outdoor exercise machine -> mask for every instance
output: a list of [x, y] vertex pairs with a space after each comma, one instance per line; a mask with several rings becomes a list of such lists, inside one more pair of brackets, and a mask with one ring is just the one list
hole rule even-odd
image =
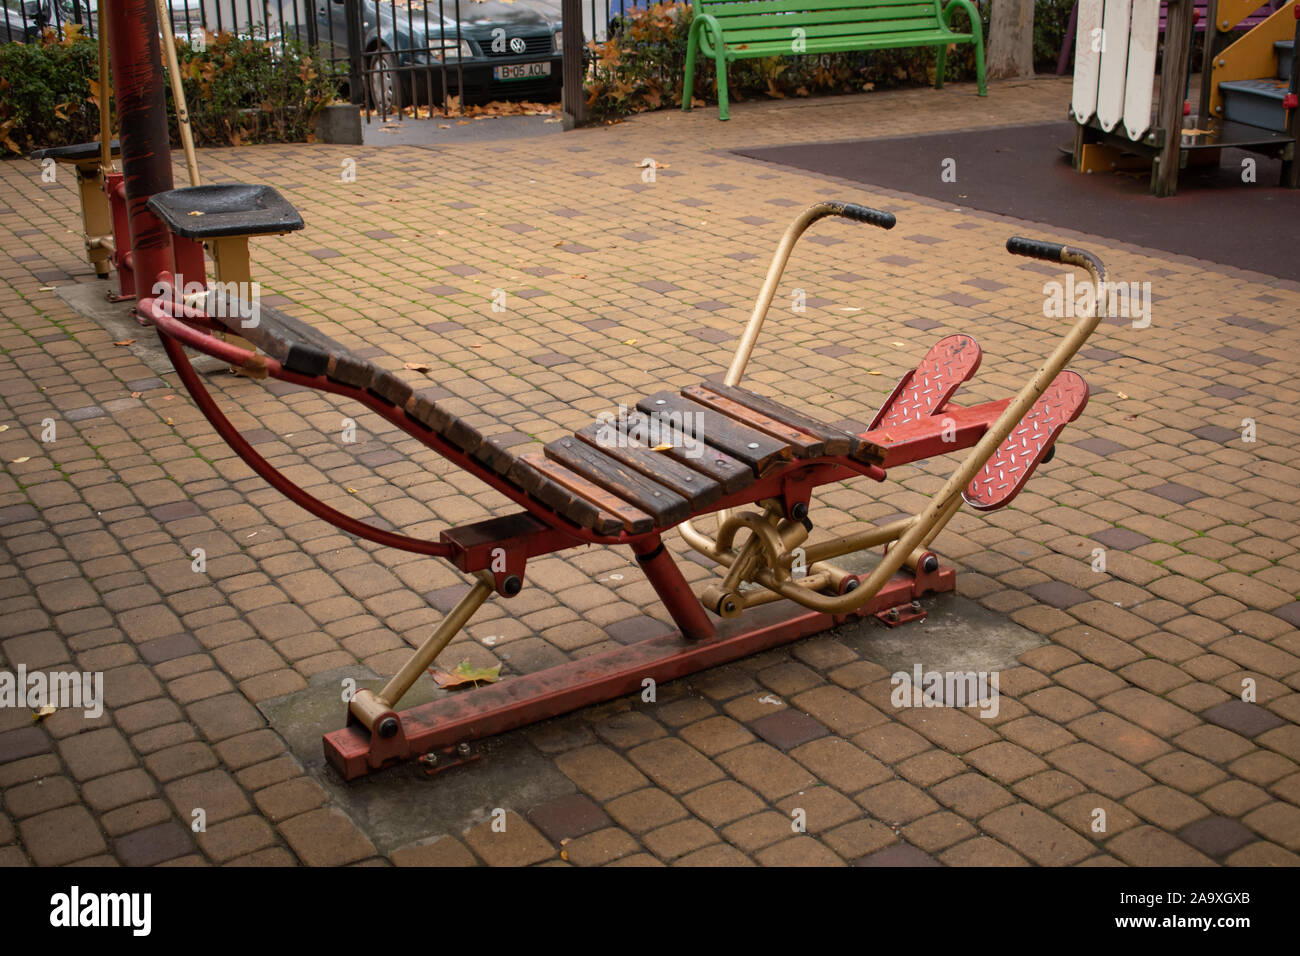
[[[1170, 0], [1162, 19], [1162, 0], [1079, 0], [1070, 119], [1074, 121], [1073, 165], [1076, 170], [1089, 172], [1127, 166], [1126, 156], [1151, 167], [1151, 193], [1163, 197], [1175, 195], [1180, 168], [1189, 165], [1217, 165], [1223, 148], [1235, 147], [1282, 159], [1282, 185], [1300, 186], [1300, 169], [1295, 162], [1297, 134], [1297, 74], [1294, 47], [1300, 36], [1300, 2], [1290, 0], [1262, 18], [1257, 12], [1262, 0], [1209, 0], [1198, 7], [1193, 0]], [[1203, 10], [1208, 21], [1205, 30], [1206, 52], [1200, 87], [1199, 109], [1190, 128], [1184, 118], [1192, 113], [1188, 99], [1190, 60], [1195, 28]], [[1152, 111], [1158, 51], [1162, 39], [1159, 97]], [[1249, 26], [1244, 36], [1227, 44], [1228, 32]]]
[[[157, 213], [167, 219], [172, 236], [174, 273], [184, 285], [206, 285], [207, 270], [205, 251], [211, 255], [215, 280], [221, 284], [248, 284], [251, 280], [249, 238], [262, 235], [279, 235], [304, 228], [301, 218], [276, 190], [265, 186], [202, 185], [174, 39], [170, 36], [148, 68], [167, 67], [178, 130], [191, 189], [169, 191], [171, 206], [163, 199]], [[111, 138], [110, 19], [104, 12], [109, 0], [98, 0], [98, 38], [99, 141], [35, 150], [30, 158], [42, 163], [49, 161], [73, 167], [77, 179], [86, 253], [99, 278], [109, 278], [111, 265], [118, 278], [118, 290], [106, 293], [110, 301], [136, 301], [138, 292], [125, 173], [116, 169], [113, 162], [120, 158], [120, 141]], [[167, 0], [153, 0], [157, 22], [169, 22]], [[240, 338], [227, 336], [231, 342], [247, 344]]]
[[[220, 435], [258, 475], [311, 513], [362, 539], [449, 561], [473, 579], [469, 590], [382, 690], [357, 692], [348, 705], [347, 726], [324, 737], [325, 755], [344, 777], [353, 778], [398, 760], [435, 754], [444, 765], [456, 762], [467, 742], [667, 681], [872, 614], [891, 624], [922, 617], [921, 596], [954, 588], [955, 577], [929, 546], [964, 502], [978, 510], [998, 509], [1011, 501], [1087, 402], [1087, 384], [1065, 366], [1097, 326], [1105, 303], [1078, 318], [1048, 358], [1013, 397], [967, 407], [952, 403], [953, 394], [979, 368], [981, 350], [969, 335], [946, 336], [899, 384], [865, 432], [846, 431], [739, 386], [789, 257], [801, 233], [821, 218], [836, 216], [886, 229], [896, 224], [892, 214], [850, 203], [818, 202], [798, 215], [780, 242], [730, 367], [722, 380], [652, 394], [637, 401], [633, 428], [609, 439], [602, 421], [546, 445], [541, 454], [519, 452], [524, 437], [437, 386], [418, 388], [278, 309], [262, 305], [254, 327], [223, 317], [239, 310], [188, 307], [172, 289], [174, 244], [165, 210], [175, 207], [161, 87], [155, 70], [132, 69], [116, 76], [135, 268], [153, 280], [137, 297], [138, 320], [154, 327], [184, 386]], [[270, 378], [346, 397], [366, 407], [509, 499], [522, 510], [442, 531], [434, 541], [376, 527], [341, 513], [299, 487], [263, 459], [220, 409], [188, 359], [187, 349], [216, 357], [257, 379]], [[629, 546], [676, 627], [624, 646], [398, 712], [400, 699], [490, 596], [509, 599], [523, 588], [530, 559], [591, 545]], [[959, 450], [969, 451], [937, 494], [915, 516], [817, 541], [811, 541], [813, 492], [820, 486], [860, 477], [883, 482], [888, 468]], [[158, 34], [149, 0], [112, 0], [113, 63], [157, 63]], [[1052, 243], [1013, 237], [1010, 252], [1085, 270], [1104, 294], [1106, 269], [1090, 252]], [[696, 598], [662, 539], [672, 528], [723, 572]], [[885, 547], [873, 569], [857, 575], [833, 563], [845, 554]], [[217, 332], [242, 333], [259, 351], [242, 348], [221, 338]], [[661, 440], [656, 445], [636, 437], [638, 423]], [[712, 534], [697, 525], [708, 515], [717, 518]]]

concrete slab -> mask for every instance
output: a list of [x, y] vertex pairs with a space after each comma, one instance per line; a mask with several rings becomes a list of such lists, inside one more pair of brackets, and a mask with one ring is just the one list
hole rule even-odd
[[[106, 294], [110, 284], [115, 288], [115, 281], [95, 281], [56, 287], [54, 291], [74, 312], [93, 321], [110, 334], [114, 341], [134, 340], [127, 350], [160, 376], [174, 371], [156, 333], [152, 329], [140, 325], [132, 315], [134, 301], [110, 302]], [[191, 355], [192, 364], [201, 374], [224, 370], [228, 366], [216, 359], [206, 356]]]
[[[384, 682], [367, 669], [350, 668], [322, 673], [311, 679], [306, 690], [260, 703], [259, 708], [308, 772], [384, 855], [437, 833], [460, 837], [465, 830], [489, 819], [495, 807], [524, 813], [536, 805], [576, 792], [576, 786], [530, 743], [522, 730], [473, 744], [481, 760], [429, 776], [419, 763], [409, 762], [348, 784], [325, 761], [321, 740], [323, 733], [340, 728], [346, 716], [341, 690], [343, 678], [355, 679], [358, 689], [380, 690]], [[446, 694], [427, 680], [420, 680], [402, 702], [403, 707], [413, 706]]]

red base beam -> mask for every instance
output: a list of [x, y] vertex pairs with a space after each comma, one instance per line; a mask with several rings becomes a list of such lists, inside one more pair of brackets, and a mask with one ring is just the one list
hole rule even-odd
[[400, 726], [395, 736], [385, 739], [372, 735], [358, 722], [323, 736], [325, 757], [349, 781], [393, 763], [480, 738], [488, 737], [642, 690], [646, 677], [658, 684], [727, 663], [830, 629], [849, 620], [909, 604], [924, 594], [951, 591], [955, 586], [955, 572], [943, 566], [933, 573], [897, 574], [872, 601], [852, 615], [828, 615], [783, 602], [757, 606], [719, 625], [716, 637], [690, 642], [675, 632], [462, 693], [452, 695], [396, 714]]

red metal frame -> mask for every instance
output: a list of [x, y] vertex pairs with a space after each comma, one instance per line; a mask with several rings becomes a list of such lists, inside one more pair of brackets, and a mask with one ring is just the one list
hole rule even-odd
[[[782, 603], [750, 608], [742, 617], [716, 624], [699, 603], [656, 532], [605, 536], [579, 527], [546, 508], [378, 395], [319, 376], [308, 377], [215, 336], [219, 329], [203, 312], [185, 307], [171, 287], [178, 266], [194, 269], [195, 245], [178, 248], [164, 225], [146, 206], [150, 196], [173, 187], [156, 16], [153, 0], [117, 0], [109, 6], [109, 33], [121, 138], [122, 174], [110, 182], [122, 293], [136, 297], [139, 321], [154, 326], [183, 383], [214, 428], [255, 472], [304, 509], [352, 534], [388, 546], [447, 559], [470, 573], [489, 568], [493, 549], [506, 544], [507, 568], [494, 571], [496, 591], [508, 597], [520, 590], [527, 558], [592, 543], [629, 545], [680, 631], [662, 636], [396, 714], [393, 736], [372, 735], [355, 723], [324, 738], [328, 759], [349, 779], [395, 760], [452, 746], [639, 689], [645, 679], [670, 680], [832, 627], [849, 619], [905, 605], [930, 592], [953, 589], [954, 573], [948, 568], [897, 574], [872, 601], [851, 615], [827, 615]], [[223, 413], [188, 360], [185, 347], [215, 356], [250, 373], [345, 396], [367, 407], [524, 508], [526, 513], [443, 531], [435, 543], [385, 531], [338, 512], [288, 480], [263, 459]], [[1008, 403], [994, 402], [968, 410], [946, 405], [931, 421], [864, 434], [863, 439], [879, 445], [885, 464], [899, 464], [973, 445]], [[883, 481], [885, 469], [843, 457], [792, 462], [700, 513], [745, 506], [766, 497], [804, 503], [815, 486], [860, 475]]]
[[897, 574], [868, 605], [852, 615], [833, 616], [779, 603], [751, 608], [739, 618], [722, 621], [714, 638], [690, 642], [666, 627], [663, 635], [467, 692], [454, 694], [401, 712], [399, 732], [385, 740], [351, 719], [348, 727], [324, 735], [325, 757], [349, 781], [399, 761], [513, 729], [642, 690], [646, 678], [662, 684], [830, 629], [851, 620], [912, 602], [927, 593], [952, 590], [956, 577], [949, 567], [927, 575]]

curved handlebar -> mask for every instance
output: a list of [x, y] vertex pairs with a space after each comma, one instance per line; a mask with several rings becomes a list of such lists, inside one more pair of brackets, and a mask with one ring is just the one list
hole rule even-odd
[[888, 230], [893, 228], [897, 221], [894, 214], [858, 204], [835, 201], [829, 201], [816, 205], [825, 205], [831, 207], [833, 214], [849, 219], [874, 225]]

